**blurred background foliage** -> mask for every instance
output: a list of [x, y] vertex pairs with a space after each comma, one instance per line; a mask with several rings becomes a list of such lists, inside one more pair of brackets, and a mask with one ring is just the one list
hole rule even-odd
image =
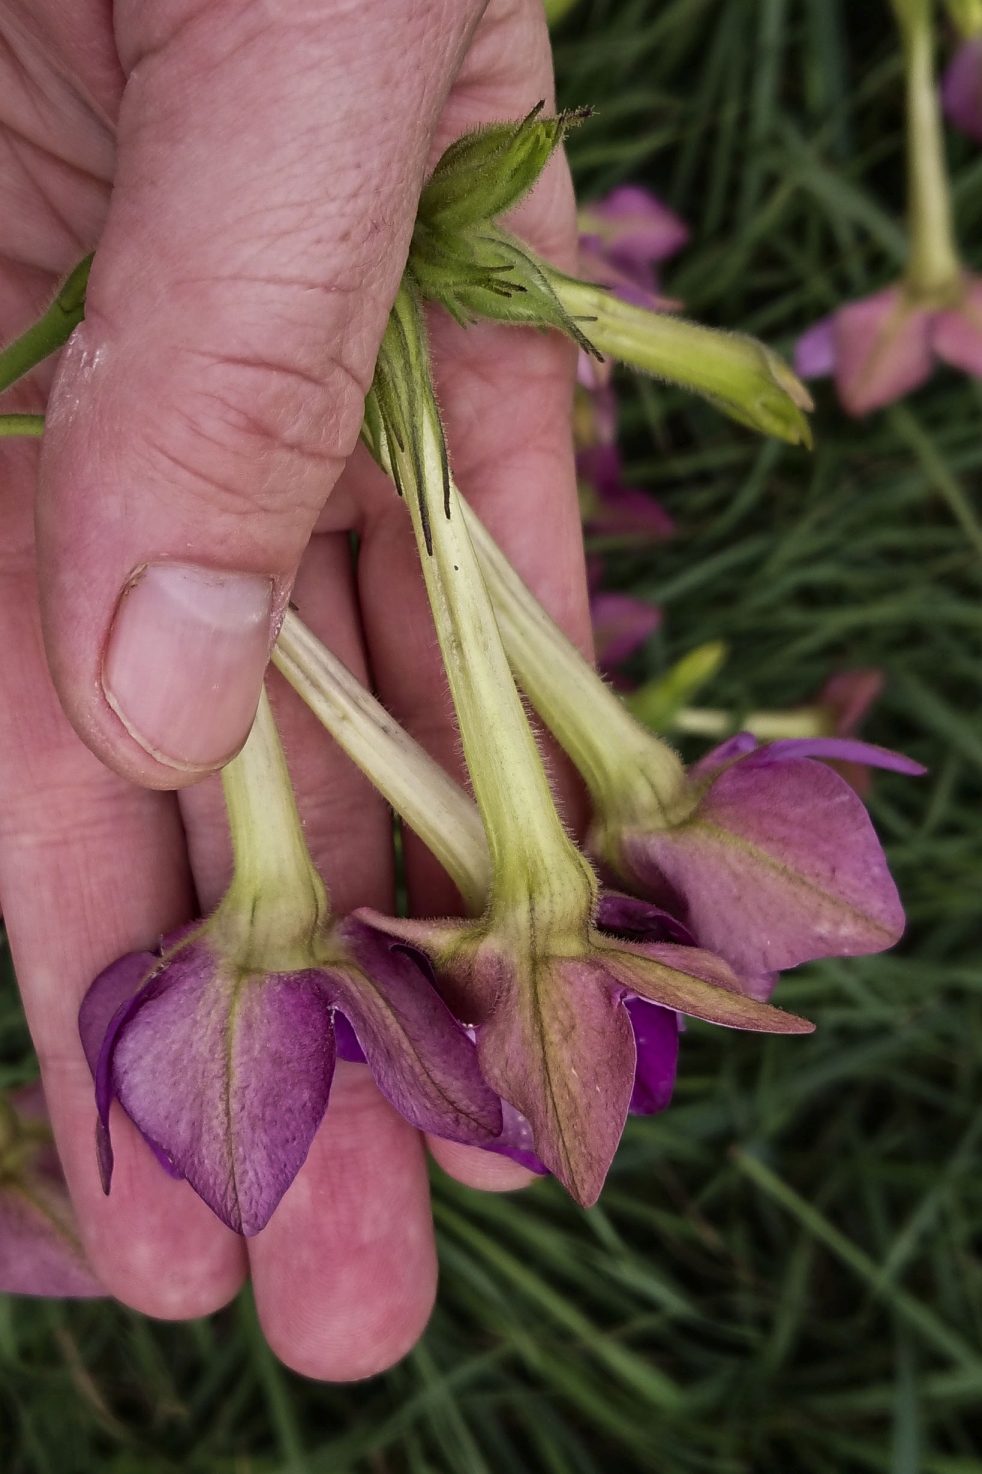
[[[877, 774], [870, 803], [911, 917], [906, 940], [888, 956], [808, 966], [784, 978], [777, 1000], [820, 1024], [810, 1040], [759, 1039], [691, 1025], [684, 1039], [675, 1105], [661, 1118], [632, 1121], [599, 1207], [582, 1213], [549, 1181], [516, 1198], [481, 1197], [433, 1174], [442, 1270], [440, 1301], [423, 1344], [392, 1373], [357, 1387], [323, 1387], [290, 1375], [267, 1351], [249, 1297], [194, 1325], [158, 1325], [109, 1303], [36, 1302], [0, 1296], [0, 1469], [12, 1474], [602, 1474], [763, 1474], [792, 1471], [982, 1474], [982, 1081], [982, 826], [980, 421], [982, 385], [944, 369], [913, 399], [858, 424], [845, 420], [827, 385], [819, 385], [814, 454], [752, 438], [698, 402], [650, 382], [619, 379], [627, 479], [654, 491], [678, 522], [678, 535], [655, 552], [608, 555], [607, 582], [658, 602], [666, 617], [631, 672], [641, 680], [710, 638], [727, 640], [731, 658], [701, 697], [735, 711], [806, 702], [836, 668], [880, 666], [888, 686], [865, 733], [930, 765], [923, 781]], [[665, 275], [665, 288], [708, 324], [751, 330], [789, 354], [795, 335], [828, 310], [895, 277], [904, 257], [900, 61], [885, 0], [579, 0], [554, 30], [561, 103], [596, 105], [598, 115], [570, 138], [570, 156], [584, 200], [625, 181], [645, 182], [691, 223], [694, 238]], [[954, 136], [949, 141], [960, 240], [970, 265], [982, 268], [982, 152]], [[0, 1086], [32, 1078], [35, 1066], [7, 962], [0, 990]]]

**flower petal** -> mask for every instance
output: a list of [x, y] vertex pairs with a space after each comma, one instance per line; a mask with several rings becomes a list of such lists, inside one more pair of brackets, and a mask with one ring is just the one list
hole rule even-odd
[[0, 1291], [12, 1294], [53, 1297], [89, 1298], [107, 1294], [88, 1267], [74, 1229], [67, 1192], [28, 1174], [23, 1182], [7, 1181], [0, 1184]]
[[835, 368], [834, 314], [821, 319], [798, 338], [794, 351], [794, 369], [799, 378], [806, 380], [832, 376]]
[[927, 770], [914, 760], [888, 749], [854, 739], [841, 737], [779, 739], [761, 746], [748, 761], [755, 767], [792, 758], [814, 758], [847, 761], [915, 776], [922, 776]]
[[835, 379], [840, 401], [849, 414], [859, 417], [902, 397], [927, 380], [934, 368], [931, 341], [933, 309], [911, 306], [900, 287], [892, 286], [865, 299], [843, 306], [835, 316]]
[[137, 1006], [119, 1029], [111, 1068], [116, 1095], [143, 1134], [160, 1148], [218, 1216], [233, 1229], [247, 1235], [260, 1232], [301, 1166], [327, 1106], [335, 1059], [331, 1003], [318, 972], [261, 975], [243, 974], [221, 964], [203, 940], [183, 947], [143, 989]]
[[664, 259], [676, 253], [689, 240], [690, 232], [684, 221], [649, 191], [638, 185], [623, 185], [612, 190], [607, 196], [584, 207], [579, 218], [581, 233], [598, 235], [605, 253], [626, 264], [643, 265]]
[[959, 129], [977, 141], [982, 142], [982, 36], [976, 36], [967, 41], [956, 51], [943, 76], [941, 87], [942, 102], [946, 116]]
[[530, 1122], [537, 1155], [581, 1205], [589, 1206], [597, 1199], [622, 1133], [634, 1085], [636, 1052], [630, 1019], [622, 1002], [623, 991], [602, 961], [590, 955], [540, 959], [533, 978], [517, 978], [512, 960], [486, 942], [477, 963], [482, 988], [492, 992], [498, 1001], [488, 1021], [477, 1031], [481, 1066], [489, 1083]]
[[864, 954], [889, 948], [903, 932], [904, 918], [897, 892], [865, 807], [845, 782], [826, 765], [794, 756], [760, 761], [756, 753], [731, 764], [716, 776], [689, 819], [670, 831], [625, 834], [622, 855], [638, 889], [678, 911], [702, 945], [726, 958], [740, 974], [753, 975], [782, 969], [817, 957]]
[[967, 283], [964, 297], [957, 306], [937, 313], [932, 327], [932, 343], [935, 353], [946, 362], [977, 378], [982, 378], [982, 281], [972, 277]]
[[650, 942], [673, 942], [694, 947], [696, 943], [690, 931], [667, 912], [646, 901], [605, 889], [601, 894], [596, 922], [598, 929], [626, 940]]
[[800, 1034], [812, 1032], [815, 1026], [806, 1020], [757, 1000], [742, 988], [740, 980], [726, 962], [712, 952], [670, 943], [652, 944], [622, 942], [604, 947], [604, 958], [611, 976], [619, 981], [624, 989], [664, 1008], [722, 1026], [742, 1030], [783, 1034]]
[[629, 1109], [631, 1114], [650, 1115], [663, 1111], [670, 1103], [674, 1086], [679, 1048], [678, 1018], [674, 1012], [639, 998], [629, 998], [625, 1004], [634, 1032], [637, 1055], [635, 1082]]
[[500, 1135], [502, 1128], [501, 1103], [481, 1075], [476, 1048], [449, 1010], [422, 969], [399, 941], [372, 924], [375, 913], [359, 912], [340, 923], [336, 932], [357, 967], [331, 969], [328, 984], [338, 1008], [348, 1019], [383, 1094], [408, 1121], [431, 1134], [467, 1144], [481, 1145]]
[[503, 1124], [501, 1134], [486, 1145], [486, 1150], [505, 1156], [538, 1175], [549, 1175], [549, 1170], [535, 1152], [532, 1128], [528, 1120], [507, 1101], [501, 1101]]
[[649, 604], [633, 596], [618, 592], [603, 592], [594, 595], [590, 601], [590, 612], [593, 628], [598, 666], [603, 670], [623, 663], [642, 646], [661, 623], [661, 611]]

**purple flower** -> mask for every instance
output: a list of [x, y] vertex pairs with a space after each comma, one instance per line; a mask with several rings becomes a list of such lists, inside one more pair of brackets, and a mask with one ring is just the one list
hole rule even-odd
[[[829, 734], [839, 737], [851, 737], [857, 731], [870, 709], [882, 692], [885, 681], [883, 671], [873, 668], [842, 671], [831, 676], [817, 695], [816, 704], [828, 714]], [[871, 785], [870, 766], [864, 763], [831, 759], [831, 765], [862, 798], [867, 794]]]
[[619, 452], [614, 444], [598, 444], [578, 451], [576, 460], [581, 502], [581, 514], [585, 530], [590, 537], [619, 544], [648, 545], [661, 542], [674, 534], [674, 521], [654, 497], [647, 492], [623, 484]]
[[0, 1291], [13, 1294], [76, 1298], [100, 1296], [105, 1293], [89, 1268], [82, 1249], [59, 1160], [52, 1141], [42, 1089], [39, 1083], [0, 1097]]
[[930, 377], [938, 358], [975, 377], [982, 377], [982, 279], [965, 272], [957, 289], [943, 306], [926, 306], [899, 283], [843, 307], [816, 324], [799, 339], [795, 351], [795, 371], [804, 379], [834, 376], [839, 400], [848, 413], [859, 418], [912, 392]]
[[595, 592], [589, 600], [598, 667], [609, 676], [614, 667], [624, 662], [640, 648], [661, 623], [660, 609], [624, 592]]
[[107, 1193], [114, 1165], [109, 1126], [111, 1102], [117, 1098], [166, 1170], [185, 1179], [224, 1222], [246, 1236], [260, 1232], [299, 1170], [327, 1107], [338, 1046], [335, 1021], [343, 1016], [342, 1053], [353, 1034], [383, 1094], [415, 1127], [468, 1144], [482, 1144], [501, 1132], [501, 1105], [480, 1074], [475, 1050], [411, 955], [356, 921], [332, 919], [326, 893], [307, 850], [273, 717], [264, 693], [247, 745], [222, 773], [235, 861], [232, 883], [210, 919], [183, 928], [162, 942], [159, 953], [129, 953], [104, 970], [88, 990], [79, 1014], [80, 1037], [95, 1081], [99, 1164]]
[[680, 304], [660, 296], [653, 265], [676, 253], [688, 241], [690, 232], [684, 222], [647, 190], [640, 186], [626, 185], [614, 189], [610, 194], [582, 209], [579, 216], [580, 238], [580, 276], [610, 287], [621, 299], [652, 310], [671, 310]]
[[612, 910], [601, 911], [601, 923], [559, 939], [523, 936], [522, 918], [470, 921], [405, 920], [385, 917], [366, 909], [353, 913], [358, 921], [423, 952], [433, 967], [439, 988], [458, 1017], [474, 1030], [482, 1072], [495, 1091], [529, 1124], [534, 1153], [580, 1203], [590, 1205], [599, 1194], [631, 1107], [647, 1112], [663, 1108], [670, 1098], [677, 1050], [677, 1013], [730, 1027], [776, 1033], [803, 1033], [813, 1028], [808, 1022], [752, 999], [725, 961], [691, 944], [691, 934], [667, 916], [665, 930], [688, 940], [649, 940], [653, 927], [640, 921], [635, 902], [618, 897], [636, 922], [631, 940], [610, 929], [618, 917]]
[[982, 35], [976, 35], [962, 44], [952, 58], [945, 72], [941, 86], [941, 95], [944, 112], [951, 123], [974, 140], [982, 143]]
[[819, 957], [857, 955], [887, 949], [902, 935], [905, 917], [866, 809], [846, 782], [818, 759], [844, 760], [911, 774], [923, 773], [923, 767], [904, 757], [866, 743], [840, 738], [787, 739], [758, 746], [752, 734], [742, 733], [717, 748], [689, 770], [690, 795], [674, 823], [633, 828], [629, 818], [600, 837], [604, 862], [628, 887], [679, 914], [699, 942], [727, 959], [739, 975], [754, 978]]
[[501, 1130], [500, 1105], [480, 1076], [474, 1048], [413, 959], [374, 931], [350, 919], [335, 923], [320, 942], [321, 965], [293, 971], [263, 972], [243, 966], [207, 923], [164, 940], [160, 954], [130, 953], [111, 965], [92, 983], [80, 1011], [80, 1035], [95, 1079], [99, 1124], [99, 1159], [106, 1191], [114, 1169], [108, 1115], [113, 1098], [118, 1099], [168, 1172], [186, 1179], [224, 1222], [243, 1235], [259, 1233], [301, 1167], [328, 1105], [336, 1052], [352, 1057], [352, 1037], [386, 1098], [417, 1128], [469, 1144], [484, 1144]]

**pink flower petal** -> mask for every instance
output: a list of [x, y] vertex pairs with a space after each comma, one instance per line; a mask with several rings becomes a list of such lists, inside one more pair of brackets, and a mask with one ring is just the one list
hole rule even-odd
[[834, 315], [830, 315], [817, 322], [797, 340], [794, 351], [794, 370], [800, 379], [813, 379], [832, 376], [835, 366]]
[[932, 328], [932, 345], [937, 356], [953, 366], [977, 378], [982, 378], [982, 281], [976, 278], [968, 278], [964, 299], [955, 307], [937, 313]]
[[982, 35], [968, 41], [959, 48], [946, 69], [941, 86], [941, 93], [944, 112], [951, 123], [977, 141], [982, 142]]
[[928, 379], [933, 369], [931, 334], [934, 314], [931, 309], [910, 306], [900, 286], [894, 286], [839, 309], [834, 321], [835, 379], [840, 401], [850, 415], [859, 417], [903, 397]]

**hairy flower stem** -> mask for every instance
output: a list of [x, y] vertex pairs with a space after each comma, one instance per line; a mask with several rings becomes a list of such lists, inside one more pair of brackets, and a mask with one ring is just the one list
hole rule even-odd
[[[514, 683], [486, 588], [464, 522], [463, 505], [452, 483], [446, 481], [445, 445], [435, 400], [428, 383], [411, 387], [419, 417], [417, 454], [389, 439], [388, 448], [398, 484], [405, 489], [438, 638], [457, 715], [466, 762], [487, 835], [492, 864], [491, 913], [497, 915], [530, 919], [534, 907], [537, 919], [572, 937], [585, 930], [595, 903], [596, 883], [591, 869], [568, 838], [559, 819], [539, 753]], [[422, 315], [415, 299], [403, 286], [389, 328], [414, 344], [417, 375], [429, 372]]]
[[466, 522], [491, 598], [508, 659], [524, 691], [583, 776], [597, 807], [607, 813], [626, 811], [640, 824], [645, 819], [654, 828], [665, 829], [683, 817], [688, 799], [684, 768], [675, 753], [637, 722], [531, 594], [474, 513], [463, 501]]
[[309, 855], [284, 755], [269, 702], [264, 689], [251, 733], [241, 752], [221, 772], [232, 842], [234, 869], [232, 881], [211, 922], [212, 934], [220, 937], [243, 971], [286, 972], [307, 968], [315, 951], [314, 939], [329, 916], [329, 903], [324, 886]]
[[286, 616], [271, 659], [327, 729], [411, 830], [425, 843], [454, 881], [472, 915], [484, 912], [491, 881], [491, 865], [485, 833], [478, 809], [460, 786], [409, 735], [291, 610]]
[[904, 280], [909, 297], [929, 305], [945, 306], [958, 299], [963, 269], [955, 240], [941, 116], [933, 65], [934, 34], [932, 21], [934, 0], [892, 0], [902, 37], [906, 79], [908, 203], [910, 246]]
[[581, 323], [592, 345], [602, 354], [616, 358], [658, 378], [675, 383], [704, 396], [737, 421], [753, 429], [795, 444], [811, 445], [811, 432], [803, 411], [813, 408], [811, 398], [788, 366], [779, 357], [753, 338], [733, 333], [722, 333], [665, 313], [655, 313], [620, 299], [605, 289], [582, 282], [545, 268], [559, 301], [572, 320]]

